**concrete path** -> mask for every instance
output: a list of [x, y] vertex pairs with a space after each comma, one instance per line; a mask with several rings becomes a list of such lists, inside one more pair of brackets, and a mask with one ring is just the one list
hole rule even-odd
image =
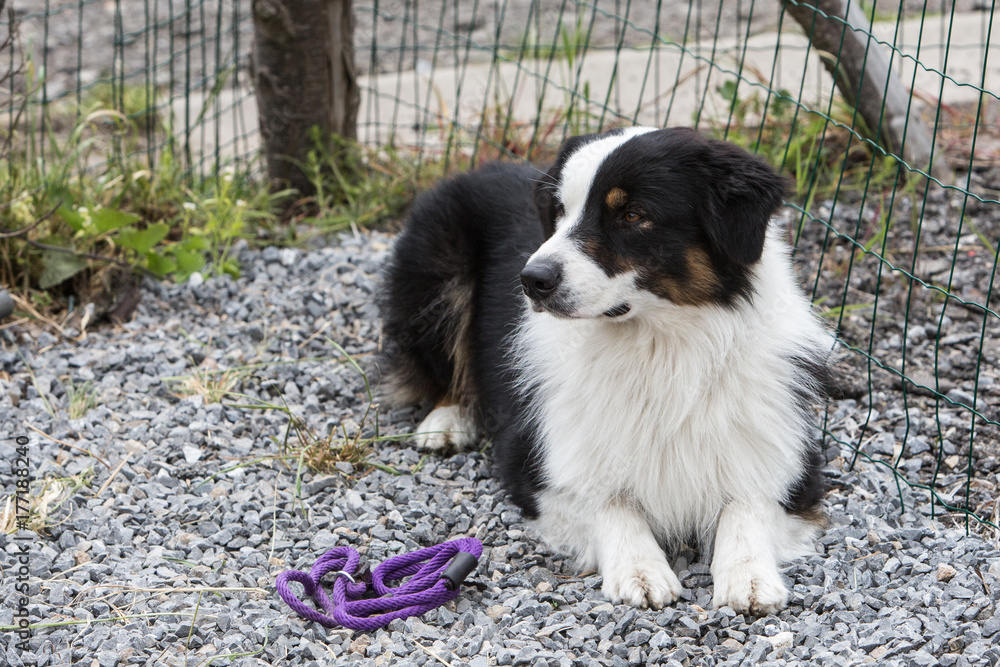
[[[494, 63], [471, 63], [464, 67], [436, 67], [421, 61], [414, 70], [361, 78], [362, 100], [359, 116], [359, 138], [367, 144], [384, 144], [393, 139], [397, 145], [441, 149], [450, 142], [469, 148], [478, 130], [491, 139], [500, 137], [508, 116], [517, 136], [526, 140], [537, 122], [543, 133], [549, 128], [559, 128], [547, 138], [559, 140], [567, 123], [572, 134], [614, 124], [686, 125], [727, 122], [731, 105], [719, 89], [740, 82], [735, 92], [741, 101], [756, 96], [763, 102], [769, 89], [786, 91], [813, 112], [826, 113], [835, 86], [814, 51], [807, 52], [807, 39], [795, 28], [753, 35], [744, 45], [731, 38], [688, 45], [661, 44], [655, 49], [594, 49], [581, 61], [571, 63], [566, 59], [517, 61], [517, 53], [505, 54]], [[895, 38], [896, 23], [876, 23], [873, 33], [885, 44], [899, 44], [892, 66], [908, 89], [915, 90], [915, 103], [933, 112], [939, 99], [948, 108], [977, 102], [981, 86], [989, 103], [996, 103], [1000, 90], [1000, 17], [994, 17], [991, 41], [987, 49], [988, 12], [958, 14], [951, 27], [943, 16], [903, 21]], [[245, 92], [240, 98], [227, 91], [212, 102], [212, 112], [220, 114], [220, 123], [190, 129], [193, 150], [212, 157], [217, 145], [222, 159], [255, 153], [257, 146], [257, 112], [253, 96]], [[174, 105], [176, 128], [183, 134], [183, 101]], [[204, 101], [195, 97], [187, 109], [193, 122]]]

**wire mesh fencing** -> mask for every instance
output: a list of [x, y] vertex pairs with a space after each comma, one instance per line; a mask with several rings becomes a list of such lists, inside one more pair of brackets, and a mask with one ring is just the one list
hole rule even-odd
[[[936, 510], [997, 525], [1000, 520], [997, 487], [1000, 464], [998, 351], [1000, 335], [996, 281], [1000, 223], [1000, 25], [994, 4], [975, 0], [845, 1], [853, 14], [830, 14], [831, 0], [798, 0], [367, 0], [355, 2], [355, 60], [362, 90], [358, 139], [376, 149], [391, 147], [436, 167], [458, 168], [496, 157], [545, 161], [566, 136], [628, 125], [689, 125], [754, 150], [790, 175], [796, 188], [783, 215], [802, 279], [819, 311], [836, 331], [834, 395], [822, 425], [833, 457], [865, 458], [892, 471]], [[21, 72], [0, 94], [11, 127], [17, 93], [29, 91], [38, 144], [35, 158], [45, 160], [48, 133], [58, 134], [93, 110], [108, 105], [134, 120], [139, 139], [121, 149], [144, 152], [153, 167], [166, 149], [203, 174], [220, 168], [253, 169], [258, 160], [257, 114], [250, 84], [250, 0], [23, 0], [18, 6], [24, 62], [11, 56], [0, 67]], [[873, 90], [844, 84], [852, 68], [871, 69], [879, 58], [892, 74], [875, 85], [876, 115], [861, 113]], [[812, 30], [829, 20], [842, 26], [840, 41], [822, 49]], [[915, 161], [909, 151], [921, 131], [928, 139], [929, 155]]]
[[0, 76], [8, 74], [6, 85], [0, 86], [0, 109], [5, 118], [0, 127], [23, 142], [29, 160], [50, 161], [73, 131], [86, 123], [113, 137], [117, 153], [143, 154], [151, 167], [167, 152], [201, 174], [225, 164], [244, 169], [257, 159], [256, 116], [247, 68], [253, 32], [249, 3], [229, 0], [18, 0], [0, 18], [0, 34], [13, 41], [0, 62]]

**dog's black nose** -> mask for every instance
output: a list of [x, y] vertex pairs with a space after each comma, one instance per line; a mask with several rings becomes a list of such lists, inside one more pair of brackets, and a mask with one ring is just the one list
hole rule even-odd
[[520, 275], [523, 288], [526, 295], [535, 300], [540, 300], [550, 295], [558, 286], [562, 277], [561, 273], [562, 267], [560, 263], [550, 259], [539, 259], [530, 262], [525, 266]]

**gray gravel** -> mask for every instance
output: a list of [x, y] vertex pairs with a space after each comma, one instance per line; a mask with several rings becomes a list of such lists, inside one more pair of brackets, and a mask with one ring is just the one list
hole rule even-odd
[[[0, 663], [12, 665], [202, 665], [216, 655], [213, 665], [444, 664], [492, 665], [763, 664], [995, 665], [1000, 659], [1000, 552], [988, 531], [972, 532], [931, 518], [926, 496], [902, 489], [902, 507], [893, 478], [864, 462], [847, 472], [850, 450], [829, 451], [828, 530], [818, 544], [819, 553], [785, 568], [792, 586], [791, 605], [779, 615], [756, 619], [710, 608], [711, 582], [704, 559], [686, 550], [671, 559], [686, 589], [681, 603], [658, 612], [611, 605], [601, 597], [599, 576], [582, 572], [541, 543], [489, 474], [489, 452], [427, 458], [404, 442], [382, 442], [370, 458], [403, 474], [341, 466], [337, 474], [296, 476], [295, 462], [277, 459], [288, 420], [282, 411], [240, 409], [250, 398], [211, 403], [167, 378], [260, 363], [239, 377], [234, 391], [289, 407], [317, 434], [341, 427], [370, 433], [371, 423], [361, 423], [366, 401], [362, 379], [350, 366], [316, 358], [337, 356], [334, 339], [370, 371], [379, 333], [371, 296], [391, 238], [378, 232], [307, 252], [289, 249], [241, 250], [244, 274], [171, 287], [149, 283], [134, 321], [121, 328], [92, 328], [80, 341], [22, 327], [0, 331], [0, 457], [15, 461], [14, 436], [28, 436], [32, 475], [86, 478], [87, 484], [51, 515], [58, 523], [29, 540], [28, 617], [32, 623], [130, 618], [35, 629], [24, 651], [11, 631], [0, 633]], [[357, 545], [371, 561], [463, 535], [477, 535], [487, 546], [479, 569], [458, 600], [419, 619], [393, 622], [386, 630], [365, 634], [323, 628], [294, 617], [273, 591], [274, 576], [287, 567], [306, 569], [325, 548]], [[20, 541], [0, 534], [0, 626], [16, 623]], [[831, 403], [829, 428], [846, 439], [868, 412], [866, 396]], [[99, 404], [77, 420], [68, 418], [68, 388], [88, 381], [99, 390]], [[380, 411], [380, 433], [397, 434], [412, 430], [421, 410], [384, 408]], [[5, 470], [0, 483], [4, 496], [14, 491], [14, 476]]]

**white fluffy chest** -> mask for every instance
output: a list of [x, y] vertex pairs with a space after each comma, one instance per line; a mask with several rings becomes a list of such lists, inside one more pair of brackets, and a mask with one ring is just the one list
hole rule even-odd
[[734, 497], [783, 497], [800, 470], [803, 425], [795, 409], [789, 383], [790, 365], [763, 340], [749, 340], [738, 327], [711, 326], [692, 338], [658, 335], [646, 325], [567, 321], [540, 315], [528, 318], [520, 332], [520, 354], [537, 392], [537, 421], [547, 488], [561, 494], [576, 493], [583, 504], [624, 497], [641, 505], [666, 534], [693, 529], [712, 521], [723, 505]]

